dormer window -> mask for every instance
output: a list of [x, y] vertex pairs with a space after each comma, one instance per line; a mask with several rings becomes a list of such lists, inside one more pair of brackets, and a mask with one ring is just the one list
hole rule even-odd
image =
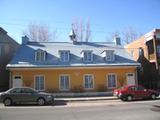
[[62, 50], [59, 51], [60, 57], [60, 61], [64, 62], [68, 62], [69, 60], [70, 51]]
[[115, 59], [114, 50], [106, 50], [102, 52], [102, 56], [104, 57], [106, 61], [114, 61]]
[[35, 61], [36, 61], [40, 62], [45, 61], [46, 57], [46, 52], [42, 50], [38, 49], [40, 50], [37, 50], [35, 53]]
[[88, 50], [85, 50], [83, 51], [82, 52], [83, 61], [85, 62], [92, 62], [93, 60], [93, 55], [92, 51]]

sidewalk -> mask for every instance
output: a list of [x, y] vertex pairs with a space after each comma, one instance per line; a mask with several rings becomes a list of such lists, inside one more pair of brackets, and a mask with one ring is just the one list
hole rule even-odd
[[110, 96], [103, 97], [99, 96], [101, 97], [97, 96], [99, 97], [78, 97], [66, 98], [68, 97], [62, 98], [55, 98], [55, 100], [59, 100], [68, 102], [81, 101], [91, 101], [104, 100], [116, 100], [117, 98], [118, 97]]
[[68, 101], [89, 101], [104, 100], [113, 100], [117, 99], [117, 98], [113, 96], [113, 92], [111, 91], [109, 92], [92, 92], [76, 93], [53, 93], [53, 96], [55, 96], [55, 100]]

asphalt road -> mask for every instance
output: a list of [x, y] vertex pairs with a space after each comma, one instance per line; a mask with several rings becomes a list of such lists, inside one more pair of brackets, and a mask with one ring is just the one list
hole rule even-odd
[[150, 101], [139, 101], [127, 102], [123, 102], [119, 100], [100, 100], [98, 101], [86, 101], [80, 102], [82, 101], [76, 102], [72, 102], [66, 103], [63, 101], [57, 101], [55, 106], [39, 106], [33, 105], [35, 106], [28, 105], [24, 106], [24, 105], [5, 107], [1, 104], [0, 105], [0, 120], [160, 120], [160, 100]]

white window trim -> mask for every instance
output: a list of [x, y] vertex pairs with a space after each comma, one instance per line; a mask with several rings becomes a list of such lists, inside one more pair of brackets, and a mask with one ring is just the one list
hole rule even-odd
[[[115, 55], [114, 50], [108, 50], [104, 51], [106, 52], [105, 60], [108, 61], [114, 61], [115, 59]], [[107, 52], [113, 53], [111, 54], [114, 55], [109, 57], [112, 59], [107, 59]]]
[[[107, 88], [109, 89], [113, 89], [117, 87], [117, 74], [115, 73], [109, 73], [106, 75], [107, 83]], [[116, 86], [114, 87], [109, 87], [108, 84], [108, 76], [110, 75], [115, 75], [115, 80], [116, 84], [115, 82]]]
[[[93, 52], [91, 51], [83, 51], [83, 62], [93, 62]], [[84, 56], [84, 55], [86, 52], [88, 57], [88, 53], [91, 53], [91, 60], [86, 59], [85, 61]]]
[[[70, 51], [67, 51], [63, 50], [65, 51], [62, 50], [60, 51], [59, 52], [60, 56], [59, 54], [60, 58], [60, 61], [63, 62], [69, 62], [70, 60]], [[67, 53], [67, 59], [65, 56], [65, 60], [62, 60], [61, 55], [61, 53], [64, 53], [62, 52]]]
[[44, 78], [44, 89], [42, 90], [37, 90], [40, 91], [45, 91], [45, 75], [41, 74], [36, 74], [38, 75], [34, 75], [34, 89], [36, 89], [36, 77], [39, 76], [43, 76]]
[[[84, 74], [83, 77], [83, 85], [85, 90], [93, 90], [95, 88], [94, 83], [94, 74]], [[90, 76], [91, 75], [93, 79], [93, 88], [85, 88], [85, 76]]]
[[[41, 50], [37, 50], [35, 53], [35, 61], [37, 62], [41, 62], [46, 60], [46, 51]], [[38, 51], [39, 52], [43, 52], [44, 54], [43, 60], [37, 60]]]
[[[68, 74], [60, 74], [59, 77], [59, 90], [62, 91], [69, 91], [70, 89], [70, 75]], [[69, 80], [69, 88], [67, 89], [61, 89], [61, 76], [68, 76]]]

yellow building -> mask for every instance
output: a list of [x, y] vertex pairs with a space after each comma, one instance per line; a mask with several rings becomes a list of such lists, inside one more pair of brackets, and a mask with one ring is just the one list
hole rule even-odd
[[7, 66], [10, 72], [10, 87], [14, 87], [27, 86], [32, 87], [40, 91], [48, 91], [52, 92], [67, 91], [79, 92], [88, 91], [102, 91], [111, 90], [126, 84], [137, 84], [137, 67], [141, 65], [133, 60], [133, 59], [125, 50], [121, 45], [115, 43], [97, 42], [75, 42], [77, 41], [71, 42], [30, 42], [26, 36], [22, 38], [22, 44], [17, 53], [11, 62]]

